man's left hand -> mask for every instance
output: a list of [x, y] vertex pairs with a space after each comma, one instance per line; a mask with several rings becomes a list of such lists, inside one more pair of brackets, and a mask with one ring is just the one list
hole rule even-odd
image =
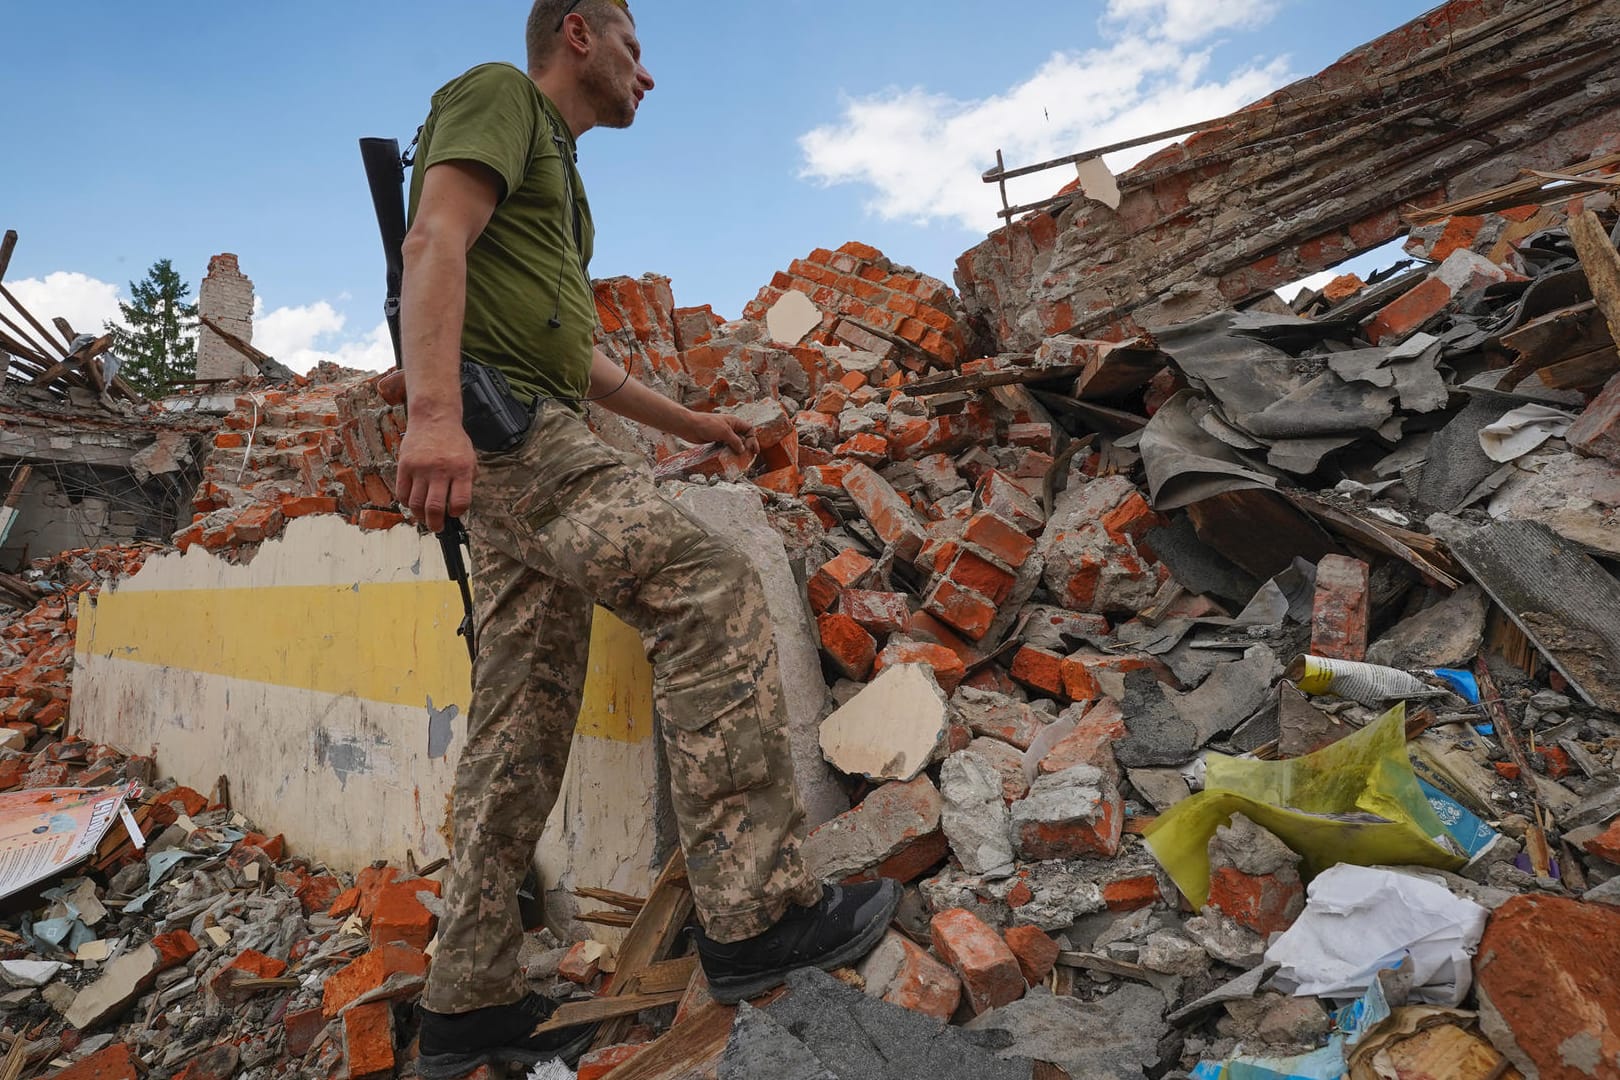
[[751, 425], [741, 418], [731, 414], [690, 411], [683, 429], [674, 433], [688, 441], [699, 444], [717, 442], [736, 453], [758, 454], [759, 447]]

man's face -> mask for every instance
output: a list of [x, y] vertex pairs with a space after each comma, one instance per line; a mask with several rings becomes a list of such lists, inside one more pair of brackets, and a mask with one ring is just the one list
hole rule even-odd
[[641, 63], [641, 47], [633, 24], [626, 15], [616, 15], [595, 38], [596, 46], [581, 76], [582, 86], [596, 113], [596, 124], [612, 128], [628, 128], [633, 122], [641, 100], [655, 85], [651, 75]]

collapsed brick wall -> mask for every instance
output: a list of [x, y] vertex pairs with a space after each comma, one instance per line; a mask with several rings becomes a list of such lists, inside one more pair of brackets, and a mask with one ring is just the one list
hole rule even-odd
[[1002, 351], [1026, 351], [1056, 333], [1113, 340], [1250, 301], [1402, 235], [1402, 209], [1436, 204], [1514, 180], [1524, 168], [1556, 169], [1620, 147], [1614, 132], [1620, 80], [1613, 63], [1620, 15], [1612, 4], [1453, 0], [1215, 126], [1154, 155], [1119, 177], [1122, 199], [1117, 211], [1083, 199], [1017, 220], [959, 258], [955, 278], [968, 310], [996, 339]]
[[234, 559], [250, 557], [260, 543], [280, 535], [289, 519], [314, 514], [339, 514], [364, 529], [386, 529], [403, 522], [393, 494], [396, 455], [405, 424], [404, 407], [389, 407], [376, 392], [374, 377], [324, 364], [289, 388], [251, 392], [237, 399], [235, 410], [224, 419], [193, 502], [193, 522], [173, 538], [182, 551], [196, 544]]
[[[199, 288], [198, 311], [244, 342], [251, 342], [254, 293], [252, 280], [241, 273], [236, 254], [222, 253], [210, 258], [208, 271]], [[228, 379], [257, 376], [258, 372], [249, 360], [205, 325], [200, 327], [197, 357], [197, 379]]]

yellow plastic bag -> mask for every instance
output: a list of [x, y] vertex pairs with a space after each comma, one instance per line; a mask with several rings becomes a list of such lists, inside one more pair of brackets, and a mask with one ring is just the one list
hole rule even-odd
[[1257, 761], [1212, 754], [1208, 756], [1205, 790], [1178, 803], [1143, 832], [1150, 849], [1194, 907], [1201, 910], [1207, 902], [1210, 874], [1207, 845], [1217, 829], [1239, 812], [1272, 832], [1302, 857], [1301, 874], [1307, 879], [1340, 862], [1361, 865], [1422, 865], [1455, 871], [1466, 863], [1420, 789], [1406, 752], [1404, 702], [1361, 731], [1307, 756], [1284, 761]]

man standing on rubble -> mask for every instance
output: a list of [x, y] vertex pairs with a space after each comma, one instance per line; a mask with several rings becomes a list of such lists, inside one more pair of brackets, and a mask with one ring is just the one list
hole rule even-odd
[[[628, 128], [652, 85], [626, 0], [536, 0], [527, 22], [527, 74], [503, 63], [477, 66], [439, 90], [421, 134], [411, 193], [412, 222], [404, 247], [403, 346], [410, 415], [397, 469], [399, 500], [433, 531], [450, 515], [467, 515], [473, 557], [477, 653], [468, 728], [453, 795], [454, 839], [437, 950], [424, 997], [419, 1072], [429, 1079], [458, 1076], [490, 1061], [533, 1063], [582, 1049], [589, 1030], [530, 1035], [553, 1006], [527, 990], [516, 958], [522, 935], [516, 894], [558, 790], [583, 692], [593, 603], [609, 608], [639, 631], [647, 646], [681, 842], [699, 918], [697, 949], [716, 999], [732, 1001], [762, 993], [800, 966], [836, 967], [856, 960], [880, 940], [899, 897], [891, 882], [826, 887], [805, 871], [796, 834], [804, 816], [795, 791], [772, 634], [759, 580], [747, 558], [700, 526], [660, 492], [640, 458], [612, 450], [587, 429], [577, 403], [594, 399], [620, 415], [693, 442], [719, 441], [740, 452], [752, 431], [736, 417], [692, 412], [648, 389], [593, 347], [597, 313], [587, 272], [595, 232], [575, 158], [575, 138], [595, 126]], [[522, 443], [502, 453], [476, 453], [463, 427], [458, 371], [464, 356], [499, 370], [534, 416]]]

